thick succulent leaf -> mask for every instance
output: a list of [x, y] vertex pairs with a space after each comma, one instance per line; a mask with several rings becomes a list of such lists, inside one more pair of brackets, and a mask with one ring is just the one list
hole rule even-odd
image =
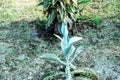
[[70, 57], [71, 61], [70, 60], [71, 64], [77, 56], [83, 52], [86, 48], [83, 46], [79, 46], [76, 50]]
[[69, 58], [74, 52], [75, 50], [75, 48], [72, 44], [68, 53]]
[[[84, 77], [89, 78], [93, 80], [99, 80], [99, 77], [97, 73], [93, 70], [89, 68], [83, 67], [78, 67], [78, 68], [72, 71], [71, 70], [71, 74], [75, 77], [76, 77], [80, 76], [78, 77]], [[76, 76], [76, 75], [77, 75], [77, 76]]]
[[50, 71], [52, 72], [47, 72], [43, 75], [41, 76], [39, 80], [53, 80], [55, 76], [57, 76], [63, 74], [64, 76], [64, 73], [62, 72], [56, 72]]
[[71, 50], [71, 46], [68, 45], [66, 49], [65, 47], [65, 55], [68, 56], [70, 54]]
[[69, 44], [73, 44], [73, 43], [83, 39], [82, 37], [72, 37], [71, 39], [70, 37]]
[[63, 35], [63, 36], [67, 41], [68, 36], [68, 32], [67, 25], [64, 23], [62, 23], [62, 26], [61, 31]]
[[61, 46], [63, 54], [66, 55], [68, 55], [66, 54], [70, 51], [68, 51], [70, 48], [67, 42], [68, 41], [62, 40], [61, 42]]
[[40, 58], [45, 59], [50, 61], [54, 61], [58, 62], [62, 64], [65, 64], [59, 57], [54, 54], [47, 53], [49, 54], [45, 54], [40, 57]]

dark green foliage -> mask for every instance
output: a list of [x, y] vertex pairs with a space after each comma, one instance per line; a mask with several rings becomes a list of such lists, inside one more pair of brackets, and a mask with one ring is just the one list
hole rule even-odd
[[55, 30], [60, 33], [60, 29], [62, 28], [59, 28], [62, 23], [63, 22], [71, 24], [69, 26], [71, 27], [72, 22], [75, 21], [76, 21], [77, 17], [77, 15], [79, 15], [81, 11], [82, 10], [79, 10], [78, 2], [81, 2], [77, 0], [40, 0], [40, 1], [39, 5], [43, 5], [43, 11], [47, 18], [46, 28], [50, 27], [51, 26], [56, 27], [54, 28], [58, 28], [56, 29]]
[[89, 0], [79, 0], [78, 4], [83, 4], [91, 1]]

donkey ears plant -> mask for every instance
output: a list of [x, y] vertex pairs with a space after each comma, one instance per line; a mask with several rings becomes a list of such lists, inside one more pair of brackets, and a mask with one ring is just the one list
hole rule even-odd
[[71, 64], [70, 60], [70, 56], [74, 53], [75, 49], [75, 46], [74, 48], [73, 43], [78, 41], [82, 39], [81, 37], [75, 37], [69, 38], [68, 33], [67, 24], [63, 23], [62, 22], [61, 32], [63, 36], [63, 38], [59, 37], [61, 36], [56, 35], [56, 37], [58, 37], [61, 41], [61, 46], [64, 56], [65, 54], [66, 62], [66, 70], [65, 68], [66, 76], [66, 80], [71, 80], [72, 79], [70, 71], [70, 62]]
[[63, 35], [63, 38], [59, 37], [61, 36], [55, 35], [55, 36], [61, 40], [61, 47], [64, 55], [68, 55], [72, 54], [75, 50], [75, 46], [74, 48], [73, 43], [83, 39], [82, 37], [75, 37], [69, 38], [68, 33], [67, 25], [64, 23], [62, 23], [62, 26], [61, 31]]
[[[82, 39], [81, 37], [75, 37], [69, 38], [68, 34], [67, 25], [64, 23], [62, 23], [61, 31], [63, 36], [62, 39], [60, 36], [56, 35], [55, 36], [61, 40], [61, 46], [64, 56], [65, 54], [66, 62], [62, 61], [59, 57], [53, 54], [45, 54], [40, 57], [40, 58], [45, 59], [52, 61], [57, 61], [55, 62], [60, 63], [66, 66], [65, 71], [65, 73], [60, 71], [61, 72], [52, 72], [54, 71], [46, 73], [39, 79], [42, 80], [50, 80], [54, 79], [54, 76], [64, 75], [66, 76], [66, 80], [72, 80], [72, 79], [77, 77], [75, 75], [91, 78], [93, 80], [98, 80], [98, 75], [92, 70], [88, 68], [82, 67], [84, 68], [77, 68], [76, 66], [72, 65], [72, 62], [78, 54], [80, 54], [84, 49], [81, 45], [75, 52], [75, 48], [73, 44], [73, 43], [78, 41]], [[74, 70], [69, 69], [71, 68]], [[78, 53], [77, 51], [78, 49]]]

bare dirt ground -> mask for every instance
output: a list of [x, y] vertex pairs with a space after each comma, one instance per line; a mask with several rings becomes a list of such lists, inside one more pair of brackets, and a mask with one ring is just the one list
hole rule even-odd
[[[53, 63], [47, 62], [41, 59], [40, 58], [41, 55], [47, 53], [53, 53], [59, 56], [62, 56], [61, 48], [60, 47], [59, 42], [58, 40], [53, 38], [53, 39], [46, 40], [45, 38], [38, 38], [38, 36], [36, 36], [35, 27], [38, 27], [39, 23], [34, 21], [40, 18], [41, 18], [40, 11], [39, 13], [39, 8], [34, 6], [37, 4], [37, 0], [10, 0], [10, 2], [9, 1], [3, 5], [0, 5], [0, 57], [0, 80], [39, 80], [40, 77], [47, 71], [53, 70], [57, 70], [60, 66]], [[98, 73], [100, 80], [120, 80], [120, 29], [119, 24], [115, 24], [120, 22], [118, 21], [119, 19], [118, 17], [116, 21], [115, 17], [112, 21], [110, 20], [104, 20], [100, 29], [97, 29], [92, 27], [88, 24], [82, 24], [83, 29], [75, 34], [75, 35], [80, 36], [82, 36], [84, 39], [76, 44], [76, 48], [77, 47], [81, 45], [87, 45], [87, 46], [86, 50], [79, 55], [75, 60], [74, 65], [79, 66], [83, 66], [88, 67], [94, 70]], [[81, 27], [81, 24], [80, 26], [77, 27]]]

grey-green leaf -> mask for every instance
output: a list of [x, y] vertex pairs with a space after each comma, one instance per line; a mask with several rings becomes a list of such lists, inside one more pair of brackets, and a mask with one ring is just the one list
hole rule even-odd
[[75, 48], [72, 44], [71, 47], [68, 53], [69, 57], [74, 53], [75, 49]]
[[73, 43], [83, 39], [82, 37], [73, 37], [71, 38], [70, 39], [69, 44], [73, 44]]
[[85, 47], [83, 46], [79, 46], [74, 53], [75, 54], [72, 54], [70, 58], [71, 58], [71, 62], [70, 60], [71, 64], [77, 56], [85, 50]]
[[48, 53], [43, 55], [39, 58], [45, 59], [51, 61], [55, 61], [65, 65], [65, 63], [56, 55], [54, 54]]

